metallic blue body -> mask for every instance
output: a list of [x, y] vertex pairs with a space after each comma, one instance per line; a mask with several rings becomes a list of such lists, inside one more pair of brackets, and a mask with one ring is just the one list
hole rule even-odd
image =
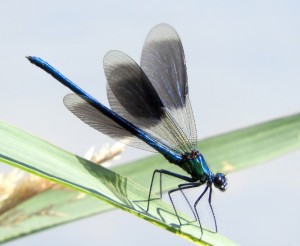
[[214, 176], [213, 174], [208, 167], [208, 166], [202, 154], [201, 155], [198, 151], [194, 151], [198, 154], [194, 157], [190, 158], [186, 158], [178, 165], [189, 174], [190, 174], [193, 179], [193, 180], [198, 181], [198, 180], [202, 183], [204, 183], [208, 181], [212, 181], [212, 180]]
[[102, 104], [63, 75], [53, 67], [49, 64], [40, 58], [32, 56], [27, 57], [30, 61], [32, 63], [43, 69], [43, 70], [47, 72], [64, 85], [70, 89], [75, 93], [80, 96], [87, 99], [89, 103], [93, 104], [98, 110], [124, 128], [138, 138], [145, 142], [164, 156], [168, 161], [172, 163], [177, 164], [182, 162], [182, 156], [168, 149], [160, 144], [156, 141], [152, 139], [149, 135], [126, 120]]
[[177, 165], [191, 175], [194, 180], [198, 180], [201, 182], [212, 181], [213, 175], [208, 166], [202, 154], [199, 154], [193, 158], [185, 159], [180, 155], [168, 149], [167, 148], [151, 138], [149, 135], [142, 130], [138, 128], [102, 104], [67, 78], [63, 75], [57, 70], [49, 64], [40, 58], [32, 56], [27, 57], [30, 61], [47, 72], [64, 85], [70, 89], [75, 93], [87, 99], [94, 106], [105, 115], [110, 118], [118, 124], [140, 139], [145, 142], [160, 153], [170, 162]]

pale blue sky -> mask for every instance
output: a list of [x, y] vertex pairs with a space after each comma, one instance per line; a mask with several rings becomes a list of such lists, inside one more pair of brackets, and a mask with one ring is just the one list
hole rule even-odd
[[[278, 117], [298, 112], [300, 108], [300, 73], [299, 69], [300, 61], [300, 1], [183, 1], [179, 2], [171, 1], [61, 1], [53, 0], [48, 2], [34, 1], [9, 1], [1, 4], [0, 12], [1, 44], [0, 73], [1, 89], [0, 104], [1, 120], [9, 122], [69, 151], [82, 155], [92, 144], [101, 147], [105, 142], [115, 142], [83, 124], [63, 107], [62, 99], [69, 91], [46, 74], [34, 67], [25, 58], [26, 54], [42, 57], [102, 102], [107, 104], [104, 73], [102, 67], [102, 57], [111, 49], [122, 50], [138, 61], [146, 34], [155, 25], [162, 22], [170, 24], [177, 30], [182, 40], [186, 56], [190, 89], [190, 96], [198, 129], [198, 137], [202, 138]], [[220, 233], [244, 245], [295, 245], [299, 242], [300, 198], [299, 193], [300, 151], [258, 167], [228, 175], [230, 185], [226, 193], [215, 192], [215, 202], [219, 208], [217, 212]], [[136, 245], [143, 241], [143, 245], [190, 245], [190, 243], [122, 211], [116, 211], [55, 228], [8, 244], [12, 246], [23, 245], [34, 245], [41, 242], [45, 245], [81, 244], [98, 245]], [[119, 163], [145, 156], [150, 153], [128, 147]], [[0, 170], [7, 170], [4, 164], [0, 164]]]

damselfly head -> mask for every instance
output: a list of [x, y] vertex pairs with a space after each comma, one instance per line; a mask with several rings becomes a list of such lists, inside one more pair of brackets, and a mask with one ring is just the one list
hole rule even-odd
[[221, 173], [218, 173], [214, 176], [213, 180], [214, 186], [222, 191], [225, 191], [227, 186], [227, 181], [225, 175]]

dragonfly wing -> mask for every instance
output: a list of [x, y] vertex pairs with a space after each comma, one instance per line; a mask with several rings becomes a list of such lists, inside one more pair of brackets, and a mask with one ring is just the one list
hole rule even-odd
[[156, 151], [144, 142], [134, 136], [129, 132], [121, 126], [105, 115], [97, 109], [91, 104], [89, 103], [88, 99], [79, 96], [75, 94], [68, 94], [63, 99], [65, 106], [76, 116], [84, 122], [93, 128], [109, 136], [114, 139], [123, 143], [137, 148], [142, 149], [149, 151], [156, 152]]
[[197, 139], [196, 128], [193, 114], [188, 95], [188, 82], [185, 59], [183, 47], [179, 36], [172, 26], [165, 24], [161, 24], [154, 27], [148, 34], [144, 44], [141, 59], [141, 67], [151, 82], [164, 105], [170, 112], [172, 116], [180, 126], [195, 148]]
[[109, 51], [104, 58], [104, 69], [108, 84], [107, 85], [107, 91], [109, 102], [111, 109], [136, 126], [140, 128], [154, 138], [158, 142], [176, 153], [180, 153], [191, 150], [190, 140], [186, 136], [182, 129], [177, 123], [173, 116], [172, 110], [166, 109], [161, 99], [153, 85], [138, 64], [125, 54], [118, 51]]
[[163, 108], [164, 106], [153, 86], [145, 74], [141, 69], [138, 64], [125, 54], [119, 51], [109, 51], [104, 58], [104, 69], [107, 80], [107, 94], [110, 105], [113, 110], [132, 123], [148, 128], [159, 123], [164, 113]]

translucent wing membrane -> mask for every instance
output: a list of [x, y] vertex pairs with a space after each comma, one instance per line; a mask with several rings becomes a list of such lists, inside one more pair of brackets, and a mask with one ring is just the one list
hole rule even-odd
[[141, 67], [146, 74], [161, 98], [165, 106], [170, 109], [177, 108], [181, 108], [185, 107], [185, 99], [188, 92], [187, 75], [184, 54], [183, 48], [179, 37], [175, 30], [170, 26], [166, 24], [161, 24], [156, 26], [150, 31], [145, 40], [141, 57]]
[[197, 139], [196, 129], [193, 114], [188, 95], [188, 81], [186, 69], [184, 52], [180, 38], [176, 31], [169, 25], [165, 24], [161, 24], [154, 27], [148, 34], [144, 44], [141, 59], [141, 67], [153, 85], [165, 107], [170, 111], [170, 113], [195, 148]]
[[109, 51], [104, 58], [104, 70], [108, 82], [107, 87], [107, 95], [112, 110], [116, 112], [129, 121], [134, 124], [140, 122], [145, 127], [150, 127], [159, 123], [164, 113], [163, 110], [163, 104], [154, 88], [145, 74], [141, 69], [130, 57], [123, 53], [118, 51]]
[[134, 136], [128, 131], [118, 124], [111, 119], [106, 116], [91, 104], [87, 101], [89, 100], [74, 94], [68, 94], [63, 99], [65, 106], [75, 115], [84, 122], [93, 128], [107, 135], [116, 140], [128, 145], [138, 148], [154, 152], [157, 152], [144, 142]]
[[110, 105], [112, 110], [147, 133], [151, 137], [174, 152], [179, 153], [191, 151], [194, 147], [176, 118], [174, 118], [174, 112], [178, 109], [170, 109], [166, 108], [153, 85], [137, 63], [134, 62], [130, 57], [123, 53], [118, 51], [112, 51], [107, 53], [104, 59], [104, 68], [106, 77], [108, 82], [107, 87], [107, 92]]
[[[191, 106], [189, 101], [187, 79], [184, 54], [181, 42], [178, 35], [174, 29], [168, 25], [164, 24], [157, 26], [151, 30], [145, 42], [142, 55], [141, 61], [143, 69], [127, 55], [118, 51], [109, 51], [104, 58], [104, 68], [107, 81], [107, 93], [109, 102], [111, 109], [129, 122], [142, 130], [151, 138], [165, 147], [179, 154], [190, 151], [196, 148], [196, 130]], [[138, 138], [126, 129], [126, 124], [121, 126], [98, 110], [96, 106], [87, 98], [71, 94], [64, 97], [64, 103], [68, 109], [83, 121], [95, 129], [117, 140], [129, 145], [146, 150], [155, 151], [154, 149]]]

